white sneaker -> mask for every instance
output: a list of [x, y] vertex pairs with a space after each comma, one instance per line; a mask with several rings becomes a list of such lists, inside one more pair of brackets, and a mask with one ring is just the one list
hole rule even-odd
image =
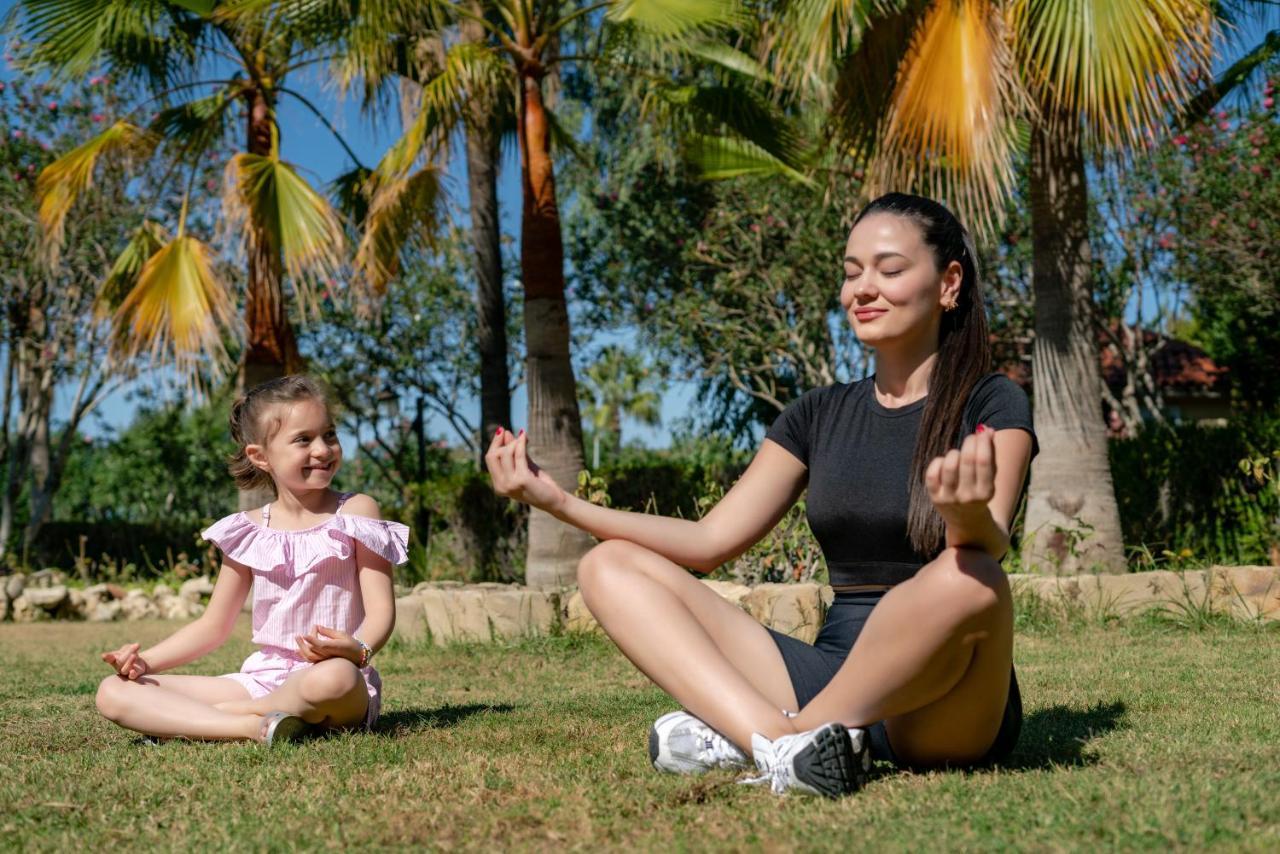
[[866, 730], [858, 728], [849, 729], [838, 723], [830, 723], [808, 732], [784, 736], [772, 741], [758, 734], [753, 735], [752, 748], [759, 776], [742, 781], [749, 784], [769, 783], [774, 793], [783, 794], [791, 790], [834, 798], [856, 791], [867, 780], [871, 766], [870, 745]]
[[649, 754], [655, 769], [666, 772], [686, 774], [696, 774], [719, 768], [750, 768], [750, 761], [745, 753], [720, 733], [701, 720], [683, 710], [662, 715], [653, 725], [649, 735]]

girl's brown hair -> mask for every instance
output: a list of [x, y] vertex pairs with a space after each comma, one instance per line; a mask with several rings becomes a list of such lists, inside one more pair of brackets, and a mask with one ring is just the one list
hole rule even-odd
[[313, 399], [329, 410], [327, 394], [319, 383], [307, 376], [293, 375], [270, 380], [255, 387], [233, 403], [229, 420], [232, 437], [237, 446], [237, 452], [230, 458], [229, 471], [241, 491], [269, 488], [275, 493], [275, 483], [269, 473], [256, 467], [247, 456], [245, 448], [249, 444], [265, 444], [280, 426], [279, 418], [270, 419], [266, 417], [270, 409], [277, 404], [288, 404]]
[[945, 271], [952, 261], [958, 262], [963, 272], [957, 306], [942, 315], [937, 358], [929, 376], [927, 398], [912, 459], [907, 534], [912, 547], [921, 555], [934, 556], [945, 544], [945, 524], [933, 505], [923, 480], [928, 463], [955, 447], [960, 439], [964, 410], [973, 387], [993, 368], [981, 279], [972, 237], [950, 210], [939, 203], [923, 197], [894, 192], [875, 199], [857, 215], [854, 225], [872, 213], [888, 213], [909, 219], [919, 227], [925, 243], [931, 248], [938, 272]]

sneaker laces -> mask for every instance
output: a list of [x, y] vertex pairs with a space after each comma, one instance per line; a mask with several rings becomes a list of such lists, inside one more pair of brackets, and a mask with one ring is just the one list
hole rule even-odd
[[776, 794], [785, 794], [791, 783], [791, 770], [778, 761], [774, 742], [759, 734], [752, 734], [752, 750], [758, 771], [757, 775], [745, 778], [738, 782], [743, 785], [758, 785], [769, 784], [772, 791]]

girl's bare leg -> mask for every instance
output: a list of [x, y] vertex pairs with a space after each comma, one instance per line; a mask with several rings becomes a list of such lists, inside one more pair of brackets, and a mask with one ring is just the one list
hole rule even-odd
[[833, 720], [859, 726], [884, 719], [896, 755], [908, 763], [923, 765], [976, 760], [988, 750], [998, 731], [1007, 699], [1012, 661], [1012, 602], [1007, 578], [998, 563], [984, 552], [949, 548], [912, 578], [889, 591], [873, 611], [846, 662], [829, 685], [792, 721], [800, 732]]
[[783, 659], [767, 630], [742, 610], [720, 597], [681, 567], [654, 552], [627, 541], [613, 540], [596, 545], [580, 562], [578, 580], [586, 605], [613, 641], [638, 668], [685, 707], [749, 753], [752, 733], [759, 733], [771, 738], [794, 731], [782, 709], [796, 710], [796, 700]]
[[161, 674], [132, 681], [113, 675], [103, 680], [97, 693], [96, 704], [101, 714], [119, 725], [138, 732], [159, 737], [182, 737], [213, 740], [257, 739], [262, 717], [255, 714], [232, 714], [215, 708], [214, 704], [249, 697], [244, 687], [227, 678]]
[[325, 660], [292, 675], [277, 689], [264, 697], [254, 700], [248, 698], [218, 704], [217, 708], [223, 712], [262, 715], [277, 711], [296, 715], [311, 723], [329, 727], [349, 726], [362, 722], [368, 709], [369, 697], [363, 676], [355, 664], [342, 657]]

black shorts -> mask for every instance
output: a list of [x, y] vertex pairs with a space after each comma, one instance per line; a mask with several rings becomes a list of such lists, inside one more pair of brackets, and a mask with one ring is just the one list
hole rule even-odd
[[[800, 708], [804, 708], [832, 679], [847, 657], [872, 610], [883, 596], [883, 592], [865, 593], [837, 593], [815, 643], [811, 645], [773, 630], [769, 630], [784, 660]], [[991, 747], [983, 757], [969, 766], [974, 767], [998, 763], [1007, 758], [1016, 744], [1022, 725], [1021, 699], [1015, 672], [1011, 671], [1009, 694], [999, 731]], [[873, 758], [906, 767], [894, 754], [883, 720], [868, 727]]]

